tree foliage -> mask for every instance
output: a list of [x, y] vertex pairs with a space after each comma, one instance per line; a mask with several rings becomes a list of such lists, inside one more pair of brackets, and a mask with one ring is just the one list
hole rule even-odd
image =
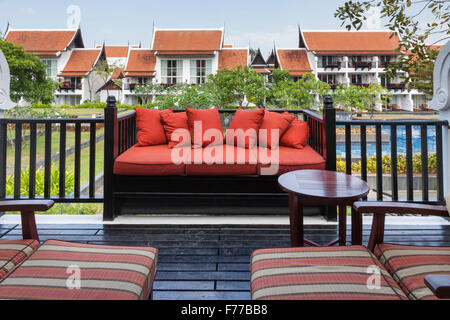
[[387, 72], [390, 77], [395, 77], [400, 69], [408, 73], [403, 75], [405, 83], [418, 80], [426, 82], [432, 80], [429, 77], [429, 73], [425, 73], [421, 78], [414, 78], [414, 73], [418, 70], [429, 68], [434, 61], [430, 54], [429, 46], [450, 39], [450, 0], [374, 0], [358, 1], [352, 0], [346, 2], [336, 10], [335, 16], [342, 20], [342, 24], [349, 30], [354, 29], [359, 30], [368, 18], [372, 9], [380, 9], [381, 17], [386, 20], [385, 26], [394, 32], [398, 33], [400, 40], [400, 45], [398, 50], [406, 53], [399, 60], [389, 65]]
[[59, 87], [59, 83], [47, 76], [46, 69], [46, 65], [35, 55], [27, 52], [20, 46], [15, 45], [0, 38], [0, 49], [5, 56], [9, 66], [11, 75], [11, 99], [16, 102], [18, 102], [22, 96], [27, 101], [33, 103], [41, 102], [44, 103], [50, 103], [54, 101], [54, 91]]
[[368, 111], [372, 113], [375, 111], [375, 106], [380, 103], [379, 99], [383, 96], [385, 97], [389, 95], [389, 92], [383, 87], [379, 84], [371, 84], [368, 86], [345, 86], [341, 85], [336, 88], [332, 95], [336, 105], [341, 109], [349, 111], [354, 111], [358, 112], [363, 111]]

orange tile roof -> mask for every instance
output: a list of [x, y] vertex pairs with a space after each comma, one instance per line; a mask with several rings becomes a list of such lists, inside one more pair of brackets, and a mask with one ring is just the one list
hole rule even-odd
[[231, 69], [238, 66], [247, 66], [248, 62], [248, 54], [249, 54], [247, 49], [228, 49], [226, 50], [221, 50], [219, 53], [219, 57], [218, 68], [221, 69]]
[[[105, 51], [106, 57], [111, 58], [126, 58], [128, 55], [128, 46], [105, 46]], [[96, 48], [102, 48], [102, 46], [101, 45], [97, 45]]]
[[91, 71], [94, 66], [98, 60], [102, 52], [102, 49], [74, 49], [64, 69], [59, 76], [63, 77], [76, 76], [81, 77], [86, 76], [89, 71]]
[[233, 48], [233, 45], [229, 44], [225, 44], [224, 43], [223, 48]]
[[315, 51], [319, 54], [400, 54], [400, 52], [396, 51], [400, 43], [397, 33], [391, 39], [392, 31], [365, 31], [361, 32], [355, 31], [342, 31], [334, 32], [318, 31], [311, 32], [305, 31], [303, 34], [304, 39], [309, 50]]
[[153, 45], [152, 49], [159, 52], [162, 51], [217, 51], [221, 49], [223, 33], [222, 30], [156, 30], [154, 34]]
[[64, 51], [71, 43], [77, 34], [77, 30], [54, 30], [44, 31], [22, 30], [10, 30], [6, 35], [6, 40], [16, 45], [21, 45], [25, 51], [39, 55], [56, 55], [57, 52]]
[[264, 74], [270, 74], [270, 70], [266, 68], [261, 69], [255, 68], [253, 68], [253, 71], [257, 73]]
[[278, 49], [277, 54], [280, 65], [283, 70], [288, 70], [292, 76], [299, 76], [312, 71], [309, 62], [307, 55], [306, 50], [290, 49]]
[[195, 50], [187, 51], [189, 50], [184, 50], [182, 51], [158, 51], [158, 55], [214, 55], [214, 51], [203, 51]]
[[134, 50], [132, 49], [129, 53], [127, 64], [125, 68], [125, 72], [127, 76], [153, 76], [155, 72], [156, 58], [154, 51], [150, 50], [144, 50], [138, 49]]

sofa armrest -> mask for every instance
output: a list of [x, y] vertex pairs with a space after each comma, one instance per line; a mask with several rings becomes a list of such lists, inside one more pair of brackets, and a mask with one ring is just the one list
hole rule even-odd
[[437, 298], [442, 299], [450, 299], [450, 275], [430, 275], [425, 277], [425, 283], [430, 290], [434, 293]]
[[385, 220], [385, 215], [389, 213], [394, 214], [409, 214], [429, 216], [439, 216], [448, 217], [449, 213], [446, 207], [435, 205], [419, 204], [395, 202], [380, 202], [355, 202], [353, 206], [353, 214], [358, 216], [354, 219], [361, 219], [362, 213], [369, 213], [373, 214], [372, 228], [368, 245], [368, 249], [373, 252], [377, 244], [381, 244], [384, 240]]
[[0, 201], [0, 212], [5, 212], [18, 211], [21, 213], [22, 231], [23, 239], [33, 239], [39, 241], [35, 218], [35, 211], [41, 211], [41, 212], [49, 210], [55, 203], [51, 200], [12, 200], [10, 201]]

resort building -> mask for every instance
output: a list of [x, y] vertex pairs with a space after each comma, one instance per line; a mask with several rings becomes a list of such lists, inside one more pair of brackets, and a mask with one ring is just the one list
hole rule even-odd
[[204, 83], [209, 75], [215, 73], [220, 69], [231, 68], [238, 66], [247, 66], [249, 62], [249, 48], [234, 48], [230, 45], [224, 45], [224, 29], [166, 29], [154, 28], [151, 49], [135, 48], [130, 49], [124, 72], [125, 77], [123, 85], [123, 103], [133, 104], [139, 102], [134, 93], [134, 88], [138, 85], [144, 85], [151, 82], [169, 86], [182, 83], [191, 84], [197, 84]]
[[425, 103], [427, 97], [416, 90], [409, 90], [401, 80], [401, 70], [396, 78], [390, 79], [386, 76], [385, 68], [390, 63], [397, 60], [402, 53], [397, 50], [399, 46], [399, 39], [397, 35], [392, 36], [392, 31], [316, 31], [299, 29], [299, 48], [291, 49], [276, 49], [276, 58], [280, 69], [289, 71], [294, 81], [308, 72], [312, 72], [319, 79], [329, 84], [333, 90], [339, 85], [351, 85], [366, 86], [372, 83], [377, 83], [387, 88], [391, 94], [390, 101], [381, 101], [377, 107], [381, 109], [382, 105], [413, 111], [413, 108]]

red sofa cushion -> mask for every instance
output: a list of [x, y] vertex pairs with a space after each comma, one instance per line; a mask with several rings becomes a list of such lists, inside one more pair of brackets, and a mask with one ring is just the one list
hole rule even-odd
[[172, 149], [167, 145], [157, 145], [159, 146], [139, 147], [135, 146], [126, 151], [115, 160], [114, 167], [114, 174], [119, 175], [150, 176], [181, 175], [185, 175], [185, 164], [175, 164], [172, 160]]
[[[262, 108], [255, 110], [242, 110], [240, 107], [236, 112], [226, 134], [226, 143], [231, 145], [248, 148], [252, 148], [256, 146], [257, 142], [258, 132], [260, 126], [263, 119], [265, 110]], [[249, 136], [244, 133], [248, 130]], [[236, 131], [240, 129], [242, 131]], [[233, 137], [233, 131], [235, 135]]]
[[152, 110], [144, 108], [135, 108], [136, 113], [137, 129], [138, 129], [137, 136], [138, 146], [142, 147], [146, 146], [159, 145], [167, 144], [167, 138], [165, 133], [164, 128], [161, 122], [161, 114], [166, 113], [172, 113], [172, 110]]
[[[222, 145], [224, 139], [223, 135], [223, 131], [218, 110], [214, 108], [206, 110], [201, 110], [186, 108], [188, 123], [189, 128], [192, 141], [192, 145], [195, 147], [205, 147], [209, 145]], [[208, 131], [212, 136], [206, 138], [204, 134]], [[201, 127], [197, 127], [196, 128], [196, 123], [201, 123]], [[199, 129], [201, 128], [201, 132]], [[198, 132], [194, 131], [197, 130]]]
[[297, 119], [294, 119], [284, 134], [281, 136], [280, 145], [283, 146], [301, 149], [306, 145], [309, 138], [309, 126], [307, 122], [301, 121]]
[[[350, 246], [346, 247], [335, 247], [270, 249], [256, 250], [251, 257], [251, 288], [252, 300], [406, 300], [406, 296], [388, 273], [368, 250], [362, 246]], [[374, 289], [367, 286], [368, 279], [371, 274], [367, 271], [369, 267], [377, 267], [380, 272], [380, 288]]]
[[[191, 155], [191, 163], [186, 165], [186, 174], [189, 175], [223, 176], [230, 175], [257, 175], [257, 148], [249, 149], [227, 145], [223, 145], [199, 149], [193, 149]], [[217, 163], [219, 159], [222, 163]]]
[[[263, 155], [259, 149], [258, 155], [259, 153], [258, 175], [268, 175], [262, 169], [272, 166], [266, 162], [273, 156], [272, 164], [278, 165], [278, 171], [270, 174], [269, 175], [280, 175], [291, 171], [307, 169], [325, 169], [325, 160], [322, 156], [309, 146], [306, 146], [302, 149], [298, 149], [281, 146], [279, 148], [274, 150], [263, 148]], [[275, 151], [279, 153], [279, 158], [277, 162], [274, 155]]]
[[[176, 111], [172, 113], [165, 113], [161, 114], [161, 118], [169, 146], [169, 148], [189, 146], [191, 144], [191, 140], [189, 132], [188, 120], [186, 112], [177, 113]], [[184, 130], [185, 134], [184, 136], [177, 138], [172, 134], [178, 129]]]
[[438, 299], [427, 286], [424, 281], [425, 276], [430, 275], [448, 275], [450, 272], [450, 247], [411, 246], [388, 244], [381, 244], [376, 246], [375, 251], [375, 255], [400, 286], [410, 300], [431, 300]]
[[[280, 139], [286, 131], [291, 123], [296, 118], [292, 115], [287, 112], [281, 114], [276, 112], [271, 112], [266, 110], [264, 116], [263, 120], [259, 129], [259, 146], [266, 147], [272, 149], [278, 148], [280, 143]], [[275, 139], [274, 144], [272, 144], [272, 130], [278, 130], [278, 139]]]
[[[48, 240], [29, 258], [5, 279], [0, 284], [0, 299], [73, 300], [147, 300], [150, 296], [155, 276], [158, 257], [158, 249], [147, 247], [132, 247], [99, 245], [72, 243], [53, 240]], [[68, 289], [67, 281], [71, 275], [70, 266], [78, 266], [80, 273], [80, 289]]]
[[33, 240], [2, 240], [0, 243], [0, 280], [5, 277], [11, 272], [20, 264], [32, 254], [40, 245], [39, 241]]

